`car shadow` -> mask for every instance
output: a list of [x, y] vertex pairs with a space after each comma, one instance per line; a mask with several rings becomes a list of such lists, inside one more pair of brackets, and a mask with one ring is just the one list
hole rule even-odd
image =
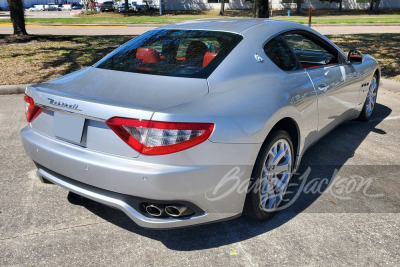
[[[351, 121], [341, 125], [323, 138], [307, 151], [302, 160], [302, 164], [292, 180], [293, 184], [298, 184], [290, 189], [293, 195], [300, 191], [292, 205], [276, 214], [273, 218], [265, 222], [261, 222], [249, 219], [243, 216], [236, 219], [222, 222], [168, 230], [153, 230], [141, 228], [134, 223], [122, 212], [71, 193], [69, 194], [68, 199], [71, 203], [82, 206], [104, 219], [126, 230], [161, 242], [169, 249], [182, 251], [201, 250], [217, 247], [245, 240], [273, 230], [283, 225], [302, 212], [309, 209], [326, 189], [335, 172], [341, 169], [348, 159], [352, 158], [356, 150], [371, 131], [383, 135], [387, 133], [377, 127], [391, 112], [390, 108], [376, 103], [374, 116], [369, 122]], [[319, 193], [311, 194], [304, 193], [300, 187], [303, 173], [308, 173], [308, 178], [313, 179], [317, 177], [326, 177], [329, 182], [321, 184]], [[319, 210], [310, 212], [331, 212], [324, 210]]]

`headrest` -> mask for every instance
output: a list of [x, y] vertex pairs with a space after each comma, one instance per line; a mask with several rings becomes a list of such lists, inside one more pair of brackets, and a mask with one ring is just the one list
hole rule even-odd
[[190, 61], [204, 56], [208, 49], [208, 48], [203, 42], [199, 41], [191, 41], [187, 49], [186, 54], [186, 60]]
[[158, 63], [160, 59], [159, 53], [154, 49], [153, 48], [149, 48], [139, 47], [137, 50], [136, 54], [136, 58], [138, 59], [142, 59], [142, 63]]

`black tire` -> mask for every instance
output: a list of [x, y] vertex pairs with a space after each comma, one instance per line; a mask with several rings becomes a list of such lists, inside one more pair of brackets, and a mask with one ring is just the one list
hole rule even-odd
[[294, 159], [294, 155], [293, 144], [289, 134], [285, 131], [281, 130], [278, 130], [273, 132], [268, 136], [263, 145], [260, 151], [255, 164], [253, 170], [251, 178], [249, 185], [249, 191], [247, 194], [245, 202], [243, 214], [246, 216], [259, 221], [265, 221], [271, 218], [277, 211], [266, 211], [261, 208], [260, 189], [253, 190], [261, 184], [261, 176], [263, 169], [263, 165], [265, 164], [268, 154], [272, 147], [275, 143], [282, 139], [286, 141], [289, 145], [291, 154], [290, 159], [290, 173], [293, 169]]
[[368, 112], [368, 106], [367, 108], [368, 102], [369, 93], [368, 93], [362, 110], [358, 118], [359, 120], [364, 121], [368, 121], [373, 115], [374, 108], [376, 104], [378, 89], [379, 91], [379, 81], [377, 73], [375, 73], [372, 79], [368, 88], [368, 90], [370, 90], [370, 86], [372, 86], [372, 83], [375, 79], [376, 83], [376, 92], [375, 103], [371, 112]]

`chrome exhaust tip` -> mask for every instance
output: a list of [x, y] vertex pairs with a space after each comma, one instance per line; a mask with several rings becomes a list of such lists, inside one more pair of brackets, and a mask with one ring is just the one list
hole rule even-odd
[[165, 207], [165, 211], [169, 216], [174, 217], [178, 217], [188, 215], [192, 213], [192, 212], [188, 207], [180, 205], [176, 205], [172, 206], [167, 206]]
[[146, 212], [152, 216], [157, 217], [158, 217], [162, 216], [164, 212], [164, 208], [157, 206], [153, 204], [148, 204], [150, 205], [147, 205], [145, 209], [146, 209]]

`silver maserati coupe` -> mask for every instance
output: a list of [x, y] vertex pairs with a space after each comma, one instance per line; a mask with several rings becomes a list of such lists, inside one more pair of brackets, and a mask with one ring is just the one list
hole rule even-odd
[[297, 169], [306, 150], [338, 125], [352, 119], [368, 120], [373, 114], [380, 78], [380, 69], [376, 60], [355, 50], [345, 53], [324, 36], [313, 30], [297, 23], [260, 19], [204, 19], [169, 25], [148, 32], [126, 43], [92, 66], [53, 80], [28, 87], [24, 96], [28, 126], [20, 131], [25, 151], [37, 166], [37, 174], [43, 182], [57, 184], [79, 195], [121, 210], [140, 226], [150, 228], [172, 228], [205, 223], [237, 217], [243, 214], [258, 220], [265, 220], [275, 213], [282, 203], [292, 174]]

